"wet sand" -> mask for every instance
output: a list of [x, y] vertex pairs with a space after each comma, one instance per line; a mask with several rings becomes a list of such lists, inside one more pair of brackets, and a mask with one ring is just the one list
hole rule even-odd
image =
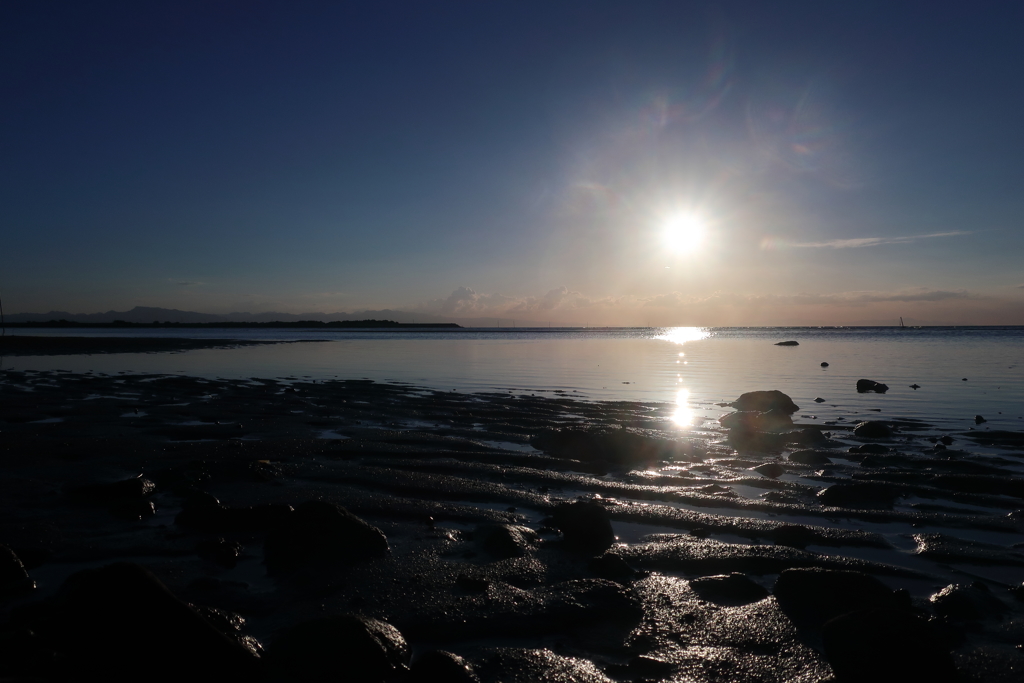
[[[14, 550], [37, 587], [7, 582], [2, 619], [6, 674], [58, 681], [74, 654], [55, 626], [72, 611], [68, 576], [115, 562], [138, 563], [246, 652], [240, 673], [282, 681], [290, 661], [314, 661], [358, 671], [361, 650], [346, 650], [341, 662], [291, 645], [295, 628], [333, 629], [324, 617], [352, 614], [393, 624], [402, 639], [387, 674], [371, 673], [367, 680], [606, 681], [732, 681], [907, 680], [910, 671], [939, 680], [1010, 681], [1024, 665], [1024, 510], [1024, 444], [1021, 433], [943, 433], [923, 422], [888, 423], [894, 434], [877, 438], [855, 436], [851, 427], [796, 424], [769, 432], [726, 430], [713, 421], [682, 432], [671, 423], [672, 405], [631, 402], [582, 402], [554, 392], [465, 394], [366, 381], [208, 380], [187, 377], [0, 371], [0, 543]], [[357, 522], [309, 500], [338, 504], [387, 538], [383, 550], [365, 525], [337, 534], [317, 526]], [[845, 642], [878, 669], [864, 674]]]

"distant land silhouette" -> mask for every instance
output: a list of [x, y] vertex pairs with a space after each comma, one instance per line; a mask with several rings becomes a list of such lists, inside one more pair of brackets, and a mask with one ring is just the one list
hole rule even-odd
[[[315, 312], [296, 314], [276, 312], [212, 314], [156, 307], [137, 306], [129, 311], [113, 311], [85, 314], [62, 311], [51, 311], [44, 313], [25, 313], [9, 314], [5, 316], [7, 323], [46, 323], [52, 321], [62, 321], [87, 324], [111, 324], [117, 321], [134, 324], [174, 323], [179, 324], [215, 323], [311, 323], [317, 324], [331, 322], [386, 321], [392, 324], [436, 326], [440, 324], [479, 327], [504, 327], [512, 325], [512, 318], [454, 318], [432, 315], [411, 313], [389, 309], [329, 313]], [[529, 320], [518, 320], [518, 326], [548, 326], [547, 322], [542, 323]]]
[[116, 320], [112, 322], [80, 322], [61, 319], [55, 320], [7, 323], [13, 328], [116, 328], [120, 329], [143, 328], [211, 328], [215, 329], [272, 328], [352, 328], [369, 329], [392, 328], [462, 328], [457, 323], [400, 323], [395, 321], [371, 319], [361, 320], [332, 321], [326, 322], [315, 320], [256, 322], [162, 322], [156, 321], [145, 323], [128, 322], [123, 320]]

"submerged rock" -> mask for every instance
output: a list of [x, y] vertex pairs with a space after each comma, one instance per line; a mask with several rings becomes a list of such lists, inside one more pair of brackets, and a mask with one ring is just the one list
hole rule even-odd
[[350, 614], [316, 619], [300, 624], [290, 629], [269, 647], [267, 657], [268, 681], [347, 681], [353, 683], [378, 683], [407, 671], [410, 658], [410, 650], [404, 638], [397, 628], [386, 622], [358, 615]]
[[765, 412], [753, 411], [740, 411], [728, 414], [719, 419], [720, 424], [727, 429], [736, 429], [746, 431], [779, 431], [792, 426], [793, 422], [789, 414], [777, 409], [773, 409]]
[[793, 340], [788, 340], [790, 341], [786, 341], [775, 343], [775, 345], [780, 346], [796, 346], [800, 344], [797, 341]]
[[888, 423], [874, 420], [860, 422], [853, 431], [854, 436], [865, 438], [882, 439], [892, 437], [894, 433], [892, 427]]
[[389, 550], [386, 537], [381, 531], [338, 505], [321, 501], [309, 501], [300, 505], [287, 517], [285, 522], [271, 529], [266, 536], [264, 554], [268, 573], [272, 575], [291, 572], [312, 561], [343, 562], [360, 561], [386, 555]]
[[777, 478], [785, 473], [785, 468], [778, 463], [772, 462], [770, 463], [766, 463], [752, 469], [766, 477], [773, 479]]
[[883, 393], [887, 392], [889, 387], [887, 385], [868, 379], [861, 379], [857, 381], [856, 388], [859, 393], [867, 393], [871, 392], [878, 393]]

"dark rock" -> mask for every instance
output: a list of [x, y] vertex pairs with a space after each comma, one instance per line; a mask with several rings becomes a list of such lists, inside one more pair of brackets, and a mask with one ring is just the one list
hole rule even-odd
[[70, 677], [58, 677], [62, 680], [91, 680], [136, 681], [142, 671], [149, 680], [169, 681], [202, 678], [208, 680], [243, 680], [255, 677], [259, 660], [252, 652], [219, 631], [187, 604], [179, 600], [150, 572], [136, 563], [116, 563], [102, 568], [78, 572], [67, 579], [57, 595], [55, 616], [51, 621], [49, 634]]
[[358, 615], [350, 614], [320, 618], [300, 624], [288, 630], [269, 647], [266, 658], [270, 681], [345, 681], [349, 683], [378, 683], [407, 671], [411, 652], [402, 634], [393, 626], [386, 622]]
[[474, 532], [474, 538], [485, 552], [495, 557], [502, 559], [525, 556], [536, 538], [536, 534], [533, 530], [521, 525], [497, 524], [489, 524], [478, 526]]
[[891, 485], [874, 482], [856, 482], [835, 484], [819, 492], [818, 498], [822, 505], [834, 507], [877, 508], [891, 508], [894, 502], [901, 494], [900, 489]]
[[816, 397], [813, 401], [817, 403], [821, 403], [825, 402], [825, 399], [820, 397]]
[[196, 546], [197, 554], [201, 558], [227, 568], [232, 568], [236, 566], [239, 557], [243, 548], [240, 542], [230, 542], [222, 538], [208, 539], [199, 542]]
[[768, 597], [769, 593], [765, 588], [753, 581], [743, 574], [734, 572], [730, 574], [698, 578], [690, 581], [690, 587], [703, 599], [717, 604], [735, 606], [748, 604]]
[[795, 444], [807, 448], [826, 447], [830, 445], [830, 440], [818, 429], [812, 428], [809, 428], [798, 431], [786, 433], [787, 443]]
[[591, 560], [588, 566], [592, 572], [601, 578], [615, 581], [619, 581], [630, 578], [638, 574], [621, 556], [611, 551], [607, 551], [601, 555]]
[[882, 439], [892, 437], [894, 432], [891, 426], [886, 422], [872, 420], [859, 423], [853, 431], [854, 436], [863, 438]]
[[890, 448], [880, 444], [863, 444], [848, 448], [848, 453], [863, 454], [888, 454], [891, 450]]
[[951, 584], [929, 597], [935, 613], [939, 616], [958, 621], [975, 621], [993, 618], [998, 619], [1009, 611], [1009, 607], [990, 592], [984, 584], [977, 581], [970, 585], [958, 584]]
[[836, 617], [856, 610], [872, 608], [899, 608], [899, 601], [892, 591], [877, 579], [861, 572], [851, 571], [796, 568], [784, 570], [779, 576], [772, 591], [782, 609], [798, 626], [816, 628]]
[[789, 341], [785, 341], [776, 343], [775, 345], [780, 346], [796, 346], [800, 344], [796, 341], [791, 340]]
[[386, 555], [389, 549], [386, 537], [381, 531], [338, 505], [321, 501], [308, 501], [298, 506], [287, 518], [285, 522], [271, 529], [267, 534], [264, 546], [265, 563], [269, 574], [278, 575], [291, 572], [310, 562], [346, 562], [361, 561]]
[[940, 437], [939, 441], [944, 445], [948, 446], [954, 443], [954, 439], [949, 435], [945, 435]]
[[884, 393], [888, 391], [888, 386], [870, 379], [859, 379], [856, 386], [858, 393], [867, 393], [871, 392], [878, 393]]
[[140, 474], [135, 477], [115, 482], [102, 484], [93, 484], [76, 487], [68, 491], [68, 496], [77, 501], [104, 504], [114, 504], [143, 498], [153, 494], [157, 488], [154, 483]]
[[127, 520], [138, 521], [156, 515], [156, 509], [154, 503], [149, 500], [125, 500], [113, 504], [110, 508], [110, 513], [116, 517]]
[[915, 391], [920, 388], [920, 385], [916, 384], [909, 385], [909, 387], [915, 390]]
[[904, 683], [908, 681], [928, 681], [932, 683], [954, 683], [958, 678], [951, 656], [938, 635], [926, 622], [907, 611], [898, 609], [862, 609], [836, 618], [824, 625], [822, 635], [825, 654], [837, 681], [844, 683]]
[[600, 503], [579, 501], [572, 503], [564, 503], [556, 506], [551, 515], [552, 525], [561, 531], [566, 545], [571, 548], [584, 552], [598, 553], [607, 549], [616, 541], [607, 510]]
[[980, 415], [976, 415], [974, 419], [974, 420], [976, 424], [981, 424], [987, 422], [987, 421], [984, 417]]
[[769, 463], [765, 463], [752, 469], [766, 477], [774, 479], [785, 473], [785, 469], [782, 465], [773, 462]]
[[829, 367], [829, 363], [827, 362], [823, 362], [819, 364], [822, 367]]
[[20, 594], [30, 591], [36, 587], [35, 583], [29, 576], [21, 560], [15, 552], [6, 546], [0, 545], [0, 598]]
[[729, 405], [739, 411], [748, 411], [767, 412], [773, 410], [777, 410], [790, 416], [799, 409], [788, 395], [778, 390], [769, 391], [756, 391], [743, 393], [736, 401]]
[[916, 554], [940, 562], [952, 562], [985, 565], [997, 565], [1024, 566], [1024, 554], [998, 545], [968, 540], [937, 533], [914, 534], [913, 539], [919, 544]]
[[409, 679], [410, 683], [479, 683], [480, 679], [475, 673], [471, 665], [463, 658], [449, 652], [438, 650], [433, 650], [420, 655], [413, 663], [411, 668], [412, 674]]
[[244, 532], [261, 532], [286, 522], [294, 511], [290, 505], [278, 504], [267, 504], [239, 507], [228, 507], [202, 500], [186, 504], [175, 519], [175, 524], [200, 531], [215, 533]]
[[788, 457], [789, 461], [807, 465], [818, 465], [831, 464], [831, 460], [826, 452], [815, 450], [802, 450], [793, 452]]

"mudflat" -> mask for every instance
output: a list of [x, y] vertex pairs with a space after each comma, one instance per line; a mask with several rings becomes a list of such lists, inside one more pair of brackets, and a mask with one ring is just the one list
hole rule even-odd
[[0, 377], [0, 575], [3, 599], [0, 676], [50, 681], [95, 674], [126, 681], [144, 666], [159, 680], [199, 672], [258, 680], [645, 681], [1014, 680], [1024, 664], [1023, 442], [1017, 432], [995, 441], [978, 432], [946, 433], [920, 422], [888, 422], [877, 429], [797, 424], [771, 405], [683, 432], [671, 423], [673, 406], [635, 402], [584, 402], [558, 392], [466, 394], [367, 381], [222, 380], [156, 375], [2, 371]]

